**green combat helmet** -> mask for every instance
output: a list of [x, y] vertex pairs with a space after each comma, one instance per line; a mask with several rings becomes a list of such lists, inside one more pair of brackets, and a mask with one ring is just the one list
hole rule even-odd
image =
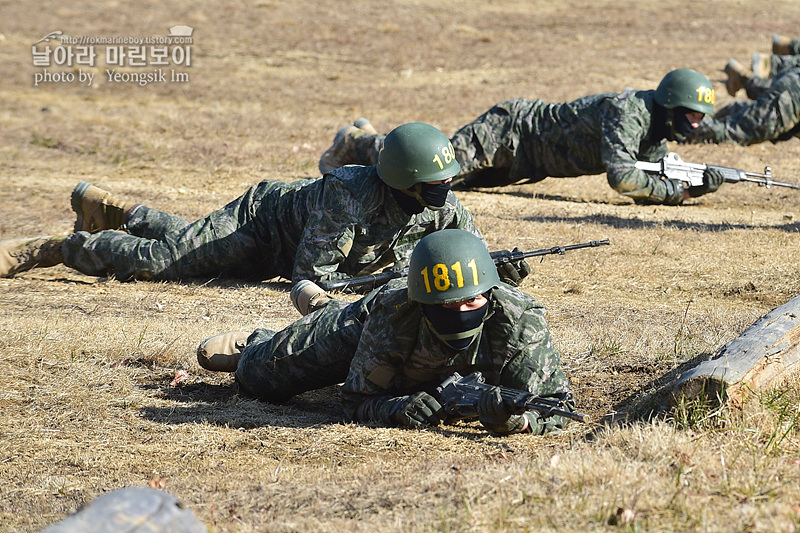
[[408, 123], [400, 126], [391, 131], [385, 138], [378, 157], [377, 171], [381, 179], [392, 188], [405, 190], [422, 183], [445, 180], [454, 177], [460, 170], [460, 165], [456, 159], [453, 147], [449, 139], [435, 127], [422, 123]]
[[444, 304], [469, 300], [501, 284], [495, 264], [482, 240], [468, 231], [457, 229], [445, 229], [430, 234], [421, 239], [414, 249], [409, 260], [408, 277], [408, 294], [410, 300], [424, 304]]
[[670, 72], [663, 78], [656, 90], [655, 97], [655, 102], [667, 109], [673, 109], [677, 107], [684, 107], [694, 111], [713, 116], [716, 97], [712, 84], [705, 76], [691, 69], [678, 69]]

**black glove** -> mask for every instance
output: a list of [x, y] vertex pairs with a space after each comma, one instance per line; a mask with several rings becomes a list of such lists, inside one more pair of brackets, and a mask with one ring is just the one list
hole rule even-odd
[[[497, 269], [500, 280], [515, 287], [519, 286], [524, 278], [530, 274], [531, 268], [524, 258], [516, 262], [505, 262], [498, 265]], [[519, 248], [515, 247], [511, 253], [514, 253], [520, 252]]]
[[723, 174], [715, 168], [707, 167], [703, 175], [703, 184], [697, 186], [689, 187], [689, 192], [690, 196], [695, 197], [714, 192], [718, 189], [725, 180]]
[[434, 397], [425, 392], [418, 392], [414, 394], [389, 399], [380, 407], [381, 417], [386, 423], [409, 427], [419, 427], [427, 425], [438, 425], [445, 417], [444, 409]]
[[512, 414], [507, 408], [502, 398], [499, 387], [493, 387], [482, 393], [477, 405], [477, 409], [479, 420], [484, 427], [490, 431], [502, 435], [507, 435], [521, 432], [526, 425], [525, 416]]

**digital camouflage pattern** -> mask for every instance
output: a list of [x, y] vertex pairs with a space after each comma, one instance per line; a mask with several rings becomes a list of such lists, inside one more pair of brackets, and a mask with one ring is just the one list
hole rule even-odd
[[[657, 161], [667, 154], [665, 137], [653, 120], [655, 90], [639, 91], [628, 90], [621, 93], [610, 93], [587, 96], [568, 103], [546, 103], [540, 100], [515, 99], [500, 102], [475, 120], [459, 129], [451, 140], [462, 169], [455, 181], [463, 180], [462, 186], [500, 186], [523, 180], [538, 181], [547, 177], [572, 177], [606, 173], [610, 186], [623, 195], [647, 203], [680, 204], [683, 199], [683, 183], [634, 168], [636, 160]], [[369, 164], [374, 161], [384, 136], [364, 135], [355, 141], [354, 163]]]
[[[492, 291], [489, 311], [480, 336], [468, 349], [456, 354], [438, 339], [424, 320], [419, 304], [409, 302], [406, 288], [396, 280], [351, 304], [334, 300], [325, 307], [297, 321], [277, 334], [259, 329], [249, 338], [236, 372], [236, 381], [246, 394], [270, 401], [282, 401], [302, 392], [345, 381], [342, 393], [345, 415], [348, 420], [385, 422], [381, 412], [383, 404], [392, 397], [409, 393], [442, 381], [456, 371], [464, 375], [480, 369], [488, 382], [543, 395], [557, 394], [568, 390], [568, 382], [562, 371], [559, 353], [553, 345], [545, 320], [543, 307], [531, 297], [516, 289], [504, 284]], [[560, 428], [566, 421], [557, 416], [534, 428], [539, 433]]]
[[321, 178], [294, 182], [263, 181], [253, 186], [243, 195], [219, 210], [191, 224], [174, 216], [141, 205], [132, 212], [123, 231], [103, 231], [93, 234], [78, 232], [68, 237], [63, 247], [65, 264], [89, 275], [115, 275], [121, 279], [145, 279], [162, 280], [221, 275], [244, 278], [269, 279], [279, 276], [288, 279], [329, 280], [372, 273], [387, 266], [404, 267], [416, 242], [428, 233], [444, 228], [461, 228], [480, 236], [471, 215], [450, 191], [444, 208], [437, 211], [426, 210], [416, 215], [407, 215], [399, 206], [378, 176], [375, 167], [351, 166], [337, 169]]
[[[465, 350], [454, 354], [431, 330], [424, 319], [419, 305], [408, 301], [406, 289], [390, 291], [374, 304], [358, 344], [342, 394], [346, 418], [356, 421], [384, 421], [383, 404], [391, 398], [438, 384], [454, 372], [464, 375], [481, 370], [488, 383], [526, 391], [542, 397], [568, 391], [568, 382], [561, 368], [560, 356], [552, 341], [544, 317], [545, 309], [530, 296], [505, 284], [491, 291], [490, 308], [479, 337]], [[564, 424], [560, 419], [557, 424], [546, 426], [547, 431]]]
[[[756, 99], [752, 101], [737, 100], [718, 111], [714, 118], [706, 117], [698, 128], [687, 138], [687, 142], [696, 143], [719, 143], [730, 142], [746, 146], [767, 141], [776, 142], [790, 139], [800, 134], [800, 67], [789, 67], [779, 71], [773, 79], [767, 79], [754, 76], [749, 78], [746, 87], [748, 95]], [[800, 65], [800, 56], [774, 56], [772, 57], [794, 58]]]
[[[796, 55], [776, 55], [774, 54], [770, 56], [770, 71], [767, 78], [759, 78], [756, 76], [752, 76], [759, 79], [758, 85], [762, 86], [762, 91], [769, 87], [770, 83], [769, 78], [775, 77], [780, 72], [792, 68], [800, 67], [800, 54]], [[751, 96], [750, 91], [748, 91], [748, 98], [755, 99], [759, 96], [758, 94]]]
[[298, 394], [343, 382], [347, 376], [354, 348], [357, 344], [373, 297], [381, 289], [377, 289], [355, 303], [333, 300], [318, 310], [301, 318], [278, 332], [259, 328], [249, 336], [235, 373], [237, 385], [244, 394], [263, 400], [280, 403]]

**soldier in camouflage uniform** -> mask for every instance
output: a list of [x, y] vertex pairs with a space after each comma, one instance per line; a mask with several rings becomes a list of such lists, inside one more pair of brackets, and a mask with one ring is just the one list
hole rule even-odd
[[[768, 141], [775, 143], [800, 135], [800, 67], [790, 67], [779, 71], [772, 79], [749, 75], [745, 83], [747, 94], [753, 101], [735, 100], [718, 111], [713, 119], [706, 118], [694, 132], [686, 138], [685, 142], [694, 143], [719, 143], [730, 142], [746, 146]], [[800, 60], [800, 56], [784, 56], [794, 57]]]
[[[706, 185], [688, 190], [682, 182], [634, 168], [636, 160], [657, 161], [667, 154], [666, 140], [681, 140], [698, 125], [704, 114], [713, 114], [715, 91], [706, 77], [689, 69], [680, 69], [666, 74], [656, 90], [633, 91], [587, 96], [569, 103], [552, 104], [537, 100], [517, 99], [500, 102], [471, 123], [459, 129], [451, 139], [463, 170], [454, 180], [454, 187], [462, 188], [503, 186], [525, 180], [534, 182], [549, 177], [570, 177], [605, 173], [612, 188], [637, 202], [676, 205], [690, 197], [713, 192], [721, 182], [719, 176], [709, 174]], [[339, 131], [332, 146], [320, 159], [320, 168], [326, 170], [342, 164], [375, 162], [382, 139], [380, 135], [363, 134], [350, 126]]]
[[800, 55], [800, 40], [786, 36], [775, 34], [772, 35], [772, 51], [774, 55]]
[[433, 126], [415, 123], [398, 127], [391, 134], [381, 160], [374, 166], [352, 166], [335, 170], [318, 179], [286, 183], [266, 180], [251, 187], [246, 193], [223, 208], [191, 224], [179, 218], [141, 205], [130, 205], [113, 198], [105, 192], [82, 181], [73, 194], [73, 207], [78, 214], [76, 232], [67, 237], [46, 237], [0, 241], [0, 278], [40, 266], [51, 266], [61, 262], [88, 275], [114, 275], [121, 279], [163, 280], [222, 275], [262, 279], [280, 276], [292, 280], [327, 280], [367, 274], [386, 267], [403, 268], [416, 242], [424, 235], [445, 228], [462, 228], [479, 235], [471, 215], [450, 191], [450, 180], [459, 170], [448, 138]]
[[[544, 309], [536, 300], [515, 288], [501, 282], [484, 242], [468, 232], [454, 229], [432, 233], [421, 240], [410, 256], [408, 286], [395, 282], [374, 290], [353, 304], [335, 300], [276, 333], [262, 328], [250, 334], [238, 332], [224, 334], [205, 340], [198, 349], [198, 362], [208, 369], [234, 371], [240, 392], [266, 401], [281, 402], [303, 392], [343, 382], [342, 399], [347, 420], [413, 427], [435, 425], [448, 417], [429, 389], [454, 373], [482, 372], [490, 384], [523, 390], [543, 397], [567, 392], [568, 385], [544, 318]], [[525, 432], [540, 434], [562, 427], [565, 422], [560, 416], [544, 419], [535, 411], [516, 416], [507, 411], [496, 388], [482, 394], [477, 406], [480, 423], [497, 435]], [[229, 356], [227, 369], [209, 364], [217, 354]]]
[[734, 59], [730, 60], [722, 70], [728, 75], [725, 83], [727, 91], [731, 96], [736, 96], [740, 89], [744, 88], [747, 95], [752, 101], [735, 100], [716, 112], [714, 117], [706, 117], [697, 129], [684, 140], [688, 143], [718, 143], [731, 142], [746, 146], [768, 141], [775, 143], [800, 135], [800, 58], [797, 40], [782, 38], [776, 35], [773, 39], [773, 55], [754, 53], [751, 71]]

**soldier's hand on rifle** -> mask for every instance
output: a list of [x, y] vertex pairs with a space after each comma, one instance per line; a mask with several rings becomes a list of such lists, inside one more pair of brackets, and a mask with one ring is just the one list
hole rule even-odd
[[[531, 268], [529, 264], [523, 259], [515, 262], [503, 262], [497, 266], [498, 275], [502, 281], [517, 288], [521, 284], [522, 280], [530, 274]], [[518, 247], [515, 247], [511, 253], [519, 253], [520, 251]]]
[[689, 187], [689, 196], [696, 197], [717, 191], [718, 189], [725, 180], [724, 175], [717, 169], [709, 167], [704, 170], [703, 177], [703, 184], [697, 186]]
[[438, 425], [445, 417], [444, 409], [434, 397], [425, 392], [418, 392], [412, 395], [390, 398], [382, 407], [382, 417], [386, 422], [408, 427], [420, 427], [428, 425]]
[[484, 391], [478, 401], [477, 408], [479, 420], [486, 429], [497, 434], [504, 435], [519, 433], [525, 429], [527, 422], [524, 416], [511, 413], [506, 406], [502, 398], [499, 387], [493, 387]]

